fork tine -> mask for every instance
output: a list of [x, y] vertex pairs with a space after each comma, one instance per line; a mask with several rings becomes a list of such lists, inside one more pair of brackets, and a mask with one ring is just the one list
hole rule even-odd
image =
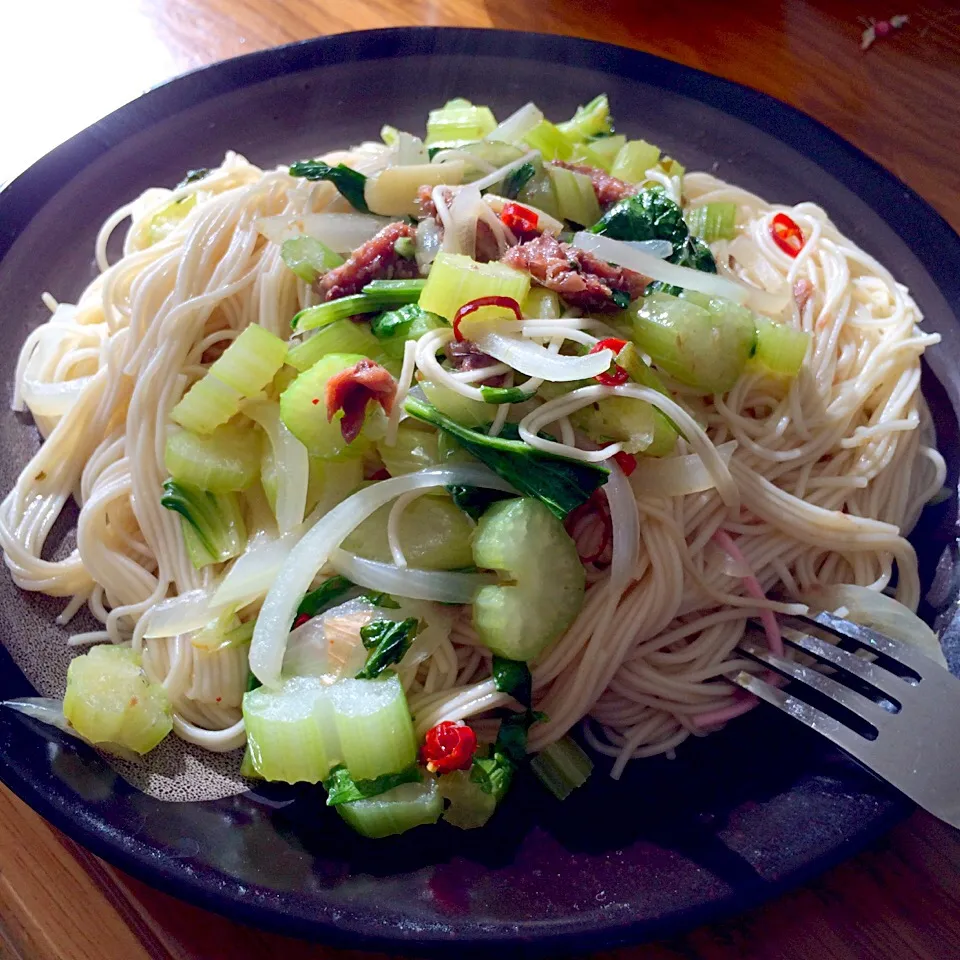
[[816, 626], [838, 638], [851, 639], [867, 648], [883, 654], [903, 664], [923, 676], [925, 667], [929, 669], [930, 663], [927, 657], [907, 644], [890, 638], [872, 629], [839, 617], [827, 612], [822, 612], [812, 616], [783, 616], [780, 621], [806, 633], [812, 626]]
[[735, 683], [764, 701], [781, 710], [860, 758], [867, 758], [873, 750], [873, 743], [822, 711], [811, 706], [802, 700], [745, 671], [730, 678]]
[[892, 715], [881, 706], [858, 692], [811, 668], [775, 655], [766, 647], [745, 636], [738, 647], [753, 658], [763, 663], [782, 675], [801, 682], [823, 694], [873, 725], [878, 729]]
[[819, 637], [804, 632], [796, 636], [785, 634], [783, 638], [785, 642], [813, 656], [819, 660], [827, 662], [871, 685], [884, 694], [896, 700], [902, 706], [905, 698], [910, 696], [913, 687], [901, 678], [877, 665], [840, 648]]

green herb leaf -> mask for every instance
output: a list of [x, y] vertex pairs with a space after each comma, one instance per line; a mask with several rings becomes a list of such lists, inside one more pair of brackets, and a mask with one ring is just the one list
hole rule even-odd
[[357, 679], [375, 679], [387, 668], [399, 662], [408, 650], [419, 629], [419, 621], [414, 617], [399, 622], [390, 620], [378, 620], [367, 624], [360, 629], [360, 636], [364, 647], [370, 651], [364, 667], [356, 676]]
[[508, 175], [504, 182], [503, 191], [503, 196], [508, 199], [515, 200], [522, 189], [535, 175], [536, 171], [534, 164], [530, 162], [526, 162]]
[[441, 413], [430, 404], [409, 394], [404, 405], [408, 413], [449, 433], [470, 453], [508, 481], [520, 492], [538, 498], [560, 519], [564, 519], [569, 512], [588, 500], [594, 491], [605, 482], [609, 474], [607, 469], [599, 465], [553, 457], [536, 451], [520, 440], [516, 425], [505, 423], [499, 437], [489, 437], [481, 429], [470, 429]]
[[211, 172], [209, 168], [198, 168], [189, 170], [181, 181], [177, 184], [177, 188], [179, 188], [198, 181], [206, 177]]
[[668, 241], [674, 246], [674, 254], [688, 238], [688, 230], [680, 206], [667, 196], [661, 187], [641, 191], [618, 202], [606, 212], [602, 218], [590, 228], [590, 232], [605, 235], [620, 241], [643, 241], [657, 239]]
[[546, 719], [546, 715], [539, 711], [528, 710], [520, 713], [514, 713], [502, 720], [495, 745], [495, 749], [505, 754], [518, 764], [526, 758], [528, 734], [529, 728], [535, 723]]
[[521, 713], [513, 714], [502, 721], [499, 733], [489, 757], [475, 758], [471, 770], [471, 780], [479, 784], [483, 791], [494, 796], [499, 802], [509, 789], [519, 764], [525, 761], [528, 732], [533, 723], [546, 719], [544, 713], [528, 710]]
[[374, 779], [364, 780], [354, 780], [345, 766], [341, 765], [334, 768], [323, 784], [328, 793], [326, 806], [335, 806], [377, 796], [403, 784], [419, 782], [423, 779], [419, 769], [415, 764], [400, 772], [383, 775]]
[[531, 703], [532, 691], [532, 679], [529, 667], [526, 662], [493, 655], [492, 673], [496, 688], [500, 692], [507, 693], [525, 707], [529, 707]]
[[[485, 402], [494, 404], [515, 403], [520, 403], [529, 399], [533, 395], [524, 389], [519, 387], [507, 388], [497, 387], [481, 386], [480, 389], [482, 397]], [[629, 297], [627, 302], [629, 305]]]
[[446, 487], [456, 505], [474, 521], [478, 521], [485, 511], [494, 503], [500, 500], [509, 498], [511, 495], [504, 492], [464, 485], [451, 485]]
[[427, 313], [415, 303], [410, 303], [393, 310], [386, 311], [371, 319], [370, 323], [373, 334], [380, 340], [399, 336], [405, 337], [414, 321]]
[[312, 618], [325, 610], [355, 585], [346, 578], [338, 575], [330, 578], [314, 590], [306, 594], [302, 599], [297, 610], [297, 617], [304, 616]]
[[254, 675], [252, 671], [248, 671], [248, 675], [245, 689], [247, 693], [258, 688], [262, 685], [260, 680]]
[[369, 591], [362, 595], [374, 606], [386, 609], [400, 609], [400, 603], [390, 595], [386, 593], [377, 591]]
[[489, 758], [475, 758], [472, 765], [470, 775], [471, 781], [476, 782], [485, 793], [492, 794], [498, 802], [505, 796], [511, 786], [516, 767], [512, 760], [504, 754], [495, 751]]
[[615, 305], [620, 309], [626, 309], [630, 303], [630, 295], [623, 291], [615, 289], [612, 289], [612, 299]]
[[318, 160], [305, 160], [290, 165], [289, 172], [292, 177], [301, 177], [313, 181], [325, 180], [333, 183], [342, 196], [356, 209], [365, 213], [370, 212], [365, 200], [364, 191], [367, 177], [342, 163], [334, 166]]

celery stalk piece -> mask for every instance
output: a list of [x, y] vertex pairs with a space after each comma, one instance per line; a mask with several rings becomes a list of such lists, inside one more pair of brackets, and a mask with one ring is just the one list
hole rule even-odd
[[317, 238], [305, 235], [301, 235], [284, 240], [281, 247], [281, 258], [288, 268], [300, 279], [309, 284], [313, 283], [323, 274], [344, 263], [345, 259]]
[[190, 194], [180, 199], [172, 201], [164, 206], [152, 216], [146, 231], [146, 237], [148, 245], [152, 245], [166, 238], [176, 229], [196, 205], [197, 199], [196, 194]]
[[417, 302], [425, 283], [423, 279], [396, 281], [375, 281], [368, 285], [359, 293], [329, 301], [304, 309], [294, 316], [291, 323], [294, 330], [301, 332], [321, 327], [339, 320], [362, 314], [377, 313], [383, 310]]
[[285, 680], [277, 690], [260, 687], [245, 694], [243, 700], [243, 715], [253, 767], [264, 779], [274, 781], [320, 783], [341, 758], [328, 687], [318, 677], [293, 677]]
[[561, 218], [586, 227], [590, 226], [601, 219], [602, 213], [590, 176], [560, 167], [550, 166], [546, 169], [553, 182]]
[[422, 783], [403, 784], [375, 797], [338, 805], [336, 809], [342, 818], [358, 833], [368, 838], [377, 839], [402, 833], [419, 825], [436, 823], [442, 812], [443, 802], [435, 780], [426, 777]]
[[587, 104], [578, 106], [574, 115], [570, 120], [558, 124], [557, 127], [570, 141], [577, 142], [612, 134], [613, 128], [608, 99], [606, 94], [600, 94]]
[[[424, 496], [410, 503], [400, 517], [398, 539], [409, 566], [417, 569], [454, 570], [472, 566], [473, 560], [470, 544], [473, 528], [469, 520], [449, 498], [440, 496]], [[393, 563], [388, 543], [387, 523], [393, 504], [388, 504], [380, 508], [358, 526], [344, 541], [343, 549], [365, 558], [387, 563]]]
[[562, 311], [558, 295], [553, 291], [540, 286], [531, 288], [522, 306], [522, 312], [525, 318], [557, 319], [561, 316]]
[[544, 161], [555, 160], [569, 160], [573, 153], [574, 146], [571, 140], [555, 125], [544, 119], [524, 137], [525, 141], [532, 149], [539, 150]]
[[565, 737], [548, 746], [531, 760], [531, 767], [538, 778], [558, 800], [564, 800], [575, 789], [585, 783], [593, 769], [593, 762], [574, 740], [569, 737]]
[[199, 434], [209, 434], [237, 414], [243, 397], [241, 393], [221, 381], [217, 377], [207, 374], [197, 381], [173, 408], [170, 415], [172, 420], [187, 429]]
[[63, 707], [65, 717], [82, 737], [93, 743], [117, 743], [142, 755], [155, 747], [172, 729], [172, 712], [164, 686], [149, 682], [141, 667], [140, 656], [130, 648], [107, 644], [94, 647], [87, 653], [73, 659], [68, 667], [67, 684]]
[[[490, 296], [506, 296], [522, 304], [530, 288], [530, 275], [497, 262], [479, 263], [466, 256], [441, 252], [436, 258], [419, 299], [419, 304], [423, 309], [452, 321], [459, 307], [479, 297]], [[472, 319], [500, 316], [514, 316], [504, 308], [483, 308], [472, 315]]]
[[217, 494], [243, 490], [256, 480], [259, 464], [259, 443], [255, 432], [248, 427], [228, 423], [216, 428], [210, 435], [204, 436], [185, 430], [173, 430], [168, 434], [165, 449], [165, 466], [172, 477], [178, 482]]
[[366, 324], [354, 322], [348, 319], [341, 319], [322, 327], [314, 334], [291, 348], [286, 361], [299, 372], [305, 371], [326, 355], [336, 353], [359, 354], [380, 363], [383, 353], [380, 343]]
[[341, 748], [342, 760], [355, 780], [374, 779], [385, 774], [399, 772], [415, 762], [417, 750], [412, 721], [403, 689], [396, 674], [386, 673], [374, 680], [345, 679], [334, 684], [328, 689], [335, 725]]
[[440, 461], [438, 450], [438, 433], [434, 430], [420, 428], [409, 421], [399, 424], [395, 441], [391, 446], [381, 441], [377, 445], [377, 449], [388, 473], [393, 477], [415, 472], [430, 467], [438, 465]]
[[249, 324], [210, 368], [209, 373], [246, 398], [253, 397], [266, 387], [284, 364], [288, 348], [284, 341], [257, 324]]
[[627, 142], [626, 137], [622, 135], [609, 135], [592, 140], [586, 145], [592, 155], [596, 158], [597, 164], [605, 170], [610, 171], [620, 151]]
[[240, 775], [247, 779], [252, 779], [263, 780], [262, 776], [258, 773], [254, 765], [252, 755], [249, 745], [245, 748], [239, 771]]
[[736, 225], [737, 205], [732, 202], [712, 202], [689, 209], [686, 213], [685, 217], [690, 233], [709, 243], [723, 239], [733, 239], [736, 235]]
[[484, 826], [496, 810], [497, 798], [491, 793], [485, 792], [477, 782], [473, 781], [469, 770], [459, 770], [445, 774], [438, 778], [438, 785], [441, 797], [450, 804], [443, 814], [443, 819], [459, 829], [474, 829]]
[[776, 374], [788, 377], [797, 376], [803, 364], [810, 341], [809, 334], [790, 325], [776, 322], [762, 316], [756, 318], [757, 334], [757, 345], [756, 352], [751, 363], [759, 365]]
[[428, 148], [439, 149], [455, 148], [465, 143], [483, 139], [496, 128], [496, 120], [491, 110], [485, 106], [476, 106], [464, 99], [456, 99], [447, 102], [444, 107], [430, 111], [427, 122], [427, 135], [424, 142]]
[[659, 148], [642, 140], [634, 140], [626, 142], [615, 157], [610, 171], [612, 175], [630, 183], [639, 183], [645, 179], [646, 171], [653, 167], [658, 163], [660, 156]]
[[609, 397], [598, 401], [576, 412], [571, 418], [573, 425], [587, 434], [591, 440], [601, 445], [619, 442], [626, 453], [633, 454], [644, 453], [654, 442], [657, 427], [653, 407], [644, 401], [627, 397]]
[[462, 396], [442, 385], [425, 380], [420, 383], [420, 387], [429, 402], [441, 413], [467, 427], [476, 427], [488, 425], [493, 421], [497, 411], [496, 406]]
[[473, 540], [474, 562], [478, 568], [496, 570], [509, 585], [481, 587], [474, 603], [473, 621], [481, 641], [495, 653], [513, 660], [531, 660], [537, 657], [573, 622], [582, 607], [585, 589], [585, 573], [575, 545], [559, 519], [540, 501], [528, 497], [501, 501], [490, 506], [480, 519]]

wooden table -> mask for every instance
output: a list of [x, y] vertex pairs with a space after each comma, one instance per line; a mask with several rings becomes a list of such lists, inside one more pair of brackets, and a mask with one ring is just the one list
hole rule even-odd
[[[692, 0], [536, 0], [218, 0], [30, 0], [4, 6], [0, 49], [0, 183], [60, 140], [154, 83], [207, 62], [323, 33], [363, 28], [417, 24], [537, 29], [628, 44], [760, 88], [812, 114], [876, 158], [926, 198], [960, 230], [960, 140], [956, 121], [960, 92], [960, 8], [948, 2], [898, 9], [868, 2], [769, 0], [724, 4]], [[732, 960], [738, 958], [797, 960], [952, 960], [960, 957], [960, 835], [919, 813], [873, 848], [804, 889], [729, 923], [703, 928], [677, 941], [615, 953], [620, 960]], [[0, 960], [245, 960], [360, 957], [256, 933], [150, 890], [108, 867], [51, 828], [0, 787]], [[859, 14], [887, 15], [909, 13], [910, 25], [861, 53]]]

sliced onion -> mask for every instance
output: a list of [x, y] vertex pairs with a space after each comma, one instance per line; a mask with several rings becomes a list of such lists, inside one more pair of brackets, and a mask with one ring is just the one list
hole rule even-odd
[[480, 191], [484, 190], [498, 183], [511, 173], [518, 169], [526, 163], [531, 161], [540, 157], [539, 151], [534, 150], [496, 170], [479, 180], [475, 181], [472, 185]]
[[473, 258], [476, 251], [476, 240], [478, 213], [478, 207], [482, 201], [479, 189], [471, 183], [458, 189], [449, 208], [449, 217], [450, 225], [443, 237], [443, 249], [448, 252], [462, 254]]
[[410, 599], [460, 604], [472, 603], [478, 590], [483, 586], [496, 583], [496, 578], [490, 574], [441, 571], [419, 569], [371, 560], [337, 549], [331, 554], [330, 563], [338, 572], [361, 586]]
[[320, 240], [338, 253], [350, 253], [370, 239], [385, 226], [390, 223], [390, 219], [359, 213], [319, 213], [300, 216], [285, 214], [259, 218], [255, 224], [258, 231], [273, 243], [281, 244], [286, 240], [302, 235], [307, 235]]
[[283, 565], [301, 536], [301, 532], [295, 530], [283, 537], [271, 538], [262, 533], [257, 535], [244, 552], [235, 562], [216, 590], [210, 602], [211, 609], [227, 607], [241, 607], [265, 595], [273, 584]]
[[544, 120], [544, 115], [534, 103], [528, 102], [498, 124], [491, 133], [485, 139], [510, 143], [515, 143], [521, 140]]
[[212, 612], [211, 593], [209, 589], [197, 589], [159, 602], [149, 609], [146, 615], [148, 624], [144, 634], [145, 639], [170, 637], [192, 632], [206, 626], [216, 615]]
[[579, 357], [565, 356], [551, 352], [546, 348], [527, 339], [503, 336], [497, 333], [488, 333], [476, 342], [481, 351], [510, 366], [517, 371], [526, 375], [555, 382], [567, 382], [591, 378], [608, 370], [614, 358], [612, 351], [606, 349]]
[[281, 419], [278, 404], [262, 400], [245, 403], [243, 412], [261, 426], [267, 435], [272, 448], [276, 466], [277, 487], [275, 511], [278, 529], [281, 535], [285, 535], [302, 523], [304, 516], [309, 478], [309, 461], [306, 447], [288, 429]]
[[610, 521], [613, 534], [613, 544], [610, 574], [610, 584], [612, 595], [619, 597], [632, 580], [638, 564], [640, 535], [639, 513], [635, 496], [624, 474], [615, 461], [609, 461], [610, 475], [604, 487], [610, 511]]
[[948, 666], [936, 633], [914, 613], [896, 600], [880, 592], [861, 586], [849, 584], [837, 584], [824, 587], [815, 587], [805, 592], [799, 599], [814, 610], [830, 612], [914, 646], [921, 652], [944, 668]]
[[382, 506], [404, 493], [439, 486], [464, 485], [515, 492], [509, 484], [483, 466], [471, 464], [459, 464], [454, 466], [433, 468], [378, 482], [355, 493], [330, 511], [309, 530], [290, 553], [266, 597], [257, 620], [250, 648], [250, 669], [265, 686], [276, 686], [279, 682], [287, 635], [301, 597], [305, 594], [316, 574], [343, 540], [361, 523]]
[[394, 164], [401, 166], [421, 165], [429, 163], [429, 156], [422, 139], [404, 131], [399, 131], [393, 150]]
[[412, 614], [418, 615], [425, 625], [413, 642], [399, 665], [404, 668], [415, 667], [431, 656], [442, 643], [449, 638], [455, 618], [455, 614], [450, 607], [434, 603], [418, 605], [402, 602], [400, 611], [406, 615]]
[[638, 272], [649, 278], [686, 289], [728, 299], [739, 304], [747, 304], [764, 313], [776, 315], [789, 303], [789, 293], [769, 293], [758, 288], [748, 287], [717, 275], [673, 264], [636, 249], [625, 243], [603, 236], [582, 231], [575, 234], [572, 242], [579, 248], [595, 254], [608, 261]]
[[661, 240], [648, 240], [646, 241], [622, 241], [635, 250], [648, 254], [659, 259], [665, 259], [671, 255], [673, 251], [673, 245], [667, 241]]
[[[697, 453], [667, 458], [638, 458], [637, 466], [630, 478], [631, 485], [638, 494], [662, 497], [684, 496], [709, 490], [716, 486], [716, 481]], [[715, 448], [724, 462], [728, 465], [737, 445], [737, 441], [729, 441]]]
[[432, 264], [441, 248], [442, 244], [442, 237], [439, 226], [435, 218], [427, 217], [420, 221], [416, 229], [415, 244], [416, 260], [421, 269]]
[[77, 401], [85, 388], [92, 380], [93, 376], [83, 376], [71, 380], [48, 382], [30, 379], [24, 379], [20, 386], [20, 397], [34, 416], [58, 417], [65, 415]]

